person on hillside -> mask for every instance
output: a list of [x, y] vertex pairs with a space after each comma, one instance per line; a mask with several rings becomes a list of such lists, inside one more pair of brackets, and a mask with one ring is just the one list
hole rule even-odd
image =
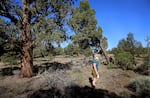
[[91, 83], [93, 88], [95, 88], [97, 79], [99, 78], [99, 71], [98, 73], [99, 65], [99, 58], [97, 54], [95, 54], [93, 55], [92, 66], [92, 77], [93, 75], [92, 83]]

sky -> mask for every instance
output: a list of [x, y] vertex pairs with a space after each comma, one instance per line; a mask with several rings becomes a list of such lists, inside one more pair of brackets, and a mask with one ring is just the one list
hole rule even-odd
[[[127, 37], [127, 34], [130, 32], [134, 34], [134, 39], [141, 42], [144, 47], [146, 47], [146, 43], [145, 39], [148, 37], [150, 37], [150, 0], [88, 0], [90, 5], [91, 9], [94, 9], [96, 13], [95, 12], [95, 17], [96, 17], [98, 24], [96, 25], [101, 27], [103, 31], [103, 35], [108, 38], [108, 49], [106, 50], [111, 50], [112, 48], [117, 47], [117, 45], [119, 41], [120, 40]], [[65, 47], [71, 41], [66, 42], [62, 43], [62, 46]], [[18, 1], [20, 0], [15, 0]], [[70, 33], [69, 31], [68, 33]]]
[[117, 45], [119, 41], [120, 40], [127, 37], [127, 34], [130, 32], [134, 34], [134, 39], [141, 42], [144, 47], [146, 47], [146, 43], [145, 39], [148, 37], [150, 37], [150, 0], [89, 0], [90, 6], [90, 7], [96, 11], [95, 16], [98, 22], [98, 24], [97, 25], [101, 27], [103, 30], [103, 34], [108, 40], [108, 50], [109, 50], [113, 48], [118, 46]]

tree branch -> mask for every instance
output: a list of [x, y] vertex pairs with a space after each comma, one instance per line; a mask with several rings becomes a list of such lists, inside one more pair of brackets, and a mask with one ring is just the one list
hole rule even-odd
[[4, 10], [4, 7], [0, 6], [0, 15], [10, 19], [12, 23], [13, 22], [16, 24], [18, 21], [18, 19], [17, 19], [12, 15], [9, 13], [9, 10], [6, 6]]

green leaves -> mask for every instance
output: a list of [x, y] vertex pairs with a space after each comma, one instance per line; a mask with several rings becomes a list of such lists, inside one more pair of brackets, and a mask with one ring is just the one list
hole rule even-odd
[[[79, 7], [74, 8], [73, 11], [71, 18], [69, 19], [69, 23], [71, 27], [75, 34], [71, 36], [71, 38], [74, 44], [79, 45], [78, 47], [79, 47], [83, 46], [82, 42], [85, 40], [89, 40], [86, 42], [90, 42], [91, 38], [92, 37], [99, 34], [95, 34], [97, 33], [95, 32], [97, 27], [96, 28], [97, 20], [95, 18], [94, 13], [95, 15], [95, 11], [92, 9], [91, 9], [89, 4], [88, 1], [81, 1]], [[85, 44], [88, 45], [89, 47], [89, 44]]]
[[[28, 17], [26, 21], [28, 21], [27, 23], [28, 29], [26, 33], [31, 33], [31, 38], [28, 40], [32, 40], [33, 44], [34, 44], [34, 48], [45, 49], [47, 48], [45, 47], [51, 47], [48, 45], [58, 45], [65, 40], [66, 40], [66, 27], [68, 18], [71, 12], [73, 1], [74, 0], [29, 0], [28, 5], [29, 5], [28, 9], [29, 10], [25, 13]], [[5, 43], [1, 41], [7, 40], [8, 43], [8, 41], [17, 42], [15, 43], [21, 42], [20, 39], [21, 35], [22, 36], [23, 25], [22, 18], [23, 20], [22, 13], [22, 6], [21, 1], [9, 0], [1, 0], [0, 3], [0, 11], [1, 21], [3, 21], [1, 26], [0, 24], [0, 31], [2, 31], [7, 39], [0, 38], [1, 42], [0, 41], [1, 44]], [[11, 45], [7, 45], [6, 47], [12, 46], [12, 42]], [[10, 23], [3, 23], [7, 21]], [[20, 45], [21, 47], [20, 43], [18, 46]], [[5, 47], [3, 46], [2, 46], [3, 48]], [[24, 34], [27, 35], [29, 34]]]
[[132, 54], [130, 52], [120, 51], [116, 53], [115, 56], [116, 63], [122, 68], [125, 69], [133, 69], [134, 67], [133, 63], [134, 63]]

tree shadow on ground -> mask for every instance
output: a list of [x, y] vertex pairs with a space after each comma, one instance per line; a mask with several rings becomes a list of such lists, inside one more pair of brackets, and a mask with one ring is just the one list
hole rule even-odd
[[[51, 63], [43, 63], [38, 65], [34, 65], [33, 67], [33, 71], [34, 75], [38, 74], [39, 72], [40, 74], [43, 73], [45, 71], [51, 70], [49, 71], [63, 70], [67, 70], [71, 69], [71, 65], [68, 63], [64, 64], [57, 62], [53, 62]], [[20, 73], [21, 68], [16, 66], [17, 67], [9, 67], [1, 68], [0, 71], [0, 75], [3, 76], [8, 76], [15, 75], [15, 74], [19, 75]]]
[[38, 73], [43, 73], [45, 71], [52, 70], [50, 71], [63, 70], [67, 70], [71, 69], [71, 67], [69, 63], [64, 64], [57, 62], [53, 62], [51, 63], [43, 63], [39, 65], [41, 66], [37, 65], [34, 65], [33, 68], [33, 73], [37, 74]]
[[46, 90], [39, 90], [28, 96], [28, 98], [123, 98], [119, 96], [114, 93], [110, 92], [106, 90], [100, 89], [94, 89], [90, 87], [87, 86], [83, 87], [81, 87], [76, 85], [74, 86], [65, 87], [64, 91], [62, 91], [58, 89], [53, 87], [53, 88]]
[[20, 73], [20, 67], [7, 67], [5, 68], [1, 68], [0, 71], [0, 75], [5, 76], [9, 76], [14, 75], [16, 71], [19, 71]]

